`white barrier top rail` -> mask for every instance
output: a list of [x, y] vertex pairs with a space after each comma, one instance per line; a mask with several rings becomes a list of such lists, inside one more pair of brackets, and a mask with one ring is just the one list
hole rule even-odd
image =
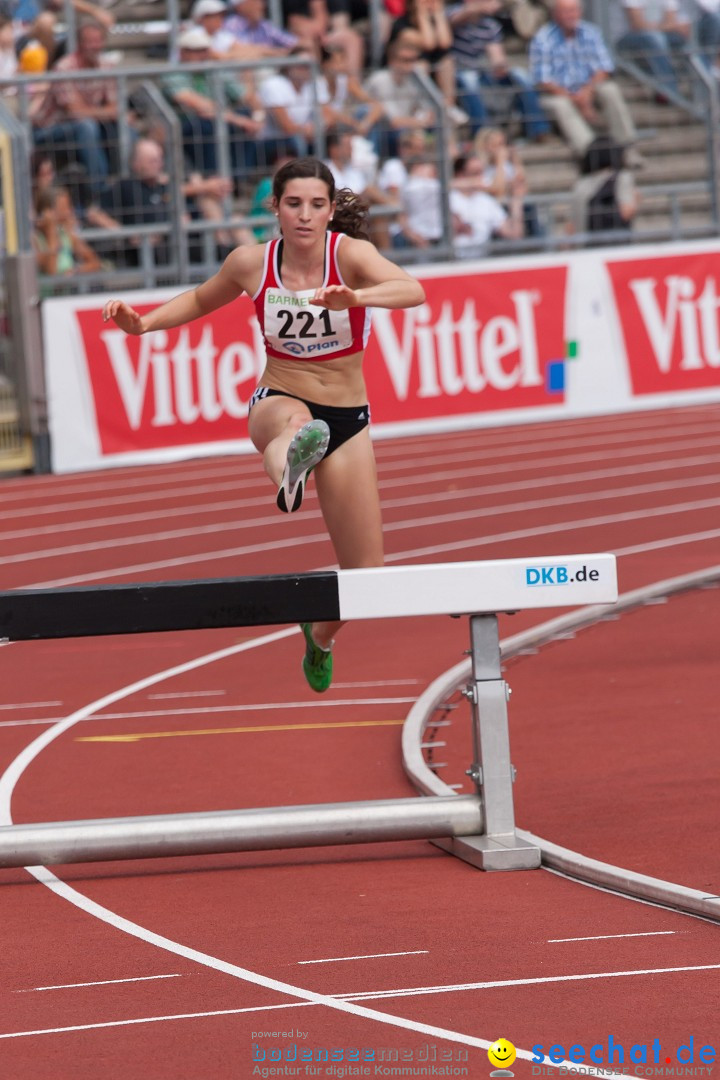
[[244, 578], [165, 582], [0, 592], [0, 637], [11, 641], [303, 622], [436, 615], [476, 614], [615, 602], [617, 598], [616, 559], [610, 553], [372, 568]]

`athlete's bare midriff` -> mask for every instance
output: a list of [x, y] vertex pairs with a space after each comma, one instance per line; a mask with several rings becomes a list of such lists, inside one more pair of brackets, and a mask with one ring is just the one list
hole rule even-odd
[[286, 360], [268, 356], [266, 367], [259, 381], [259, 386], [266, 386], [312, 402], [338, 407], [351, 407], [367, 403], [367, 392], [362, 372], [363, 353], [359, 352], [352, 355], [321, 361]]

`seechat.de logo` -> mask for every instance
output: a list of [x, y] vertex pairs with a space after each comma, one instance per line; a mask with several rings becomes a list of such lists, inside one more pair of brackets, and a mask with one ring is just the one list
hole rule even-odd
[[600, 572], [596, 569], [590, 569], [584, 565], [576, 569], [572, 574], [569, 567], [564, 565], [550, 565], [546, 566], [527, 567], [525, 571], [526, 585], [531, 586], [549, 586], [566, 585], [575, 582], [595, 582], [599, 580]]

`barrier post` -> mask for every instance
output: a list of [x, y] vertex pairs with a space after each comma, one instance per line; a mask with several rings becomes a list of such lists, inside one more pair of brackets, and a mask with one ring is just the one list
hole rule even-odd
[[498, 622], [496, 614], [475, 614], [470, 616], [471, 662], [472, 678], [465, 691], [471, 706], [474, 761], [468, 772], [481, 797], [484, 817], [484, 834], [468, 842], [465, 855], [455, 845], [454, 852], [483, 869], [530, 869], [540, 865], [540, 854], [537, 848], [517, 839], [515, 832], [513, 793], [514, 768], [511, 764], [507, 707], [509, 688], [502, 676]]

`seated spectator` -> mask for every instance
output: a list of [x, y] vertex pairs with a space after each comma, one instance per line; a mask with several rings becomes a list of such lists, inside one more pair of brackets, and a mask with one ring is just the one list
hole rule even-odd
[[38, 192], [34, 208], [35, 216], [33, 239], [38, 271], [42, 275], [74, 275], [101, 270], [101, 262], [99, 257], [77, 232], [77, 223], [69, 192], [61, 188], [48, 188]]
[[265, 0], [238, 0], [233, 6], [233, 12], [225, 21], [223, 29], [233, 36], [238, 43], [248, 49], [247, 55], [241, 58], [254, 59], [285, 56], [299, 43], [296, 36], [278, 27], [266, 17]]
[[[368, 206], [392, 206], [396, 201], [375, 184], [369, 183], [364, 173], [353, 164], [352, 134], [348, 129], [336, 128], [328, 132], [326, 143], [328, 155], [326, 163], [333, 175], [337, 189], [347, 188], [359, 195]], [[390, 248], [388, 225], [389, 217], [370, 217], [370, 237], [378, 248]]]
[[177, 112], [181, 124], [185, 154], [191, 168], [205, 176], [216, 175], [218, 171], [217, 154], [217, 122], [220, 115], [228, 127], [229, 143], [234, 177], [241, 176], [257, 162], [255, 139], [262, 129], [262, 122], [251, 115], [253, 102], [243, 84], [227, 75], [220, 79], [224, 101], [219, 103], [214, 99], [210, 70], [187, 72], [182, 70], [183, 65], [200, 63], [210, 60], [211, 39], [202, 27], [196, 26], [179, 35], [179, 69], [163, 77], [161, 84], [164, 92]]
[[619, 54], [651, 74], [662, 91], [678, 92], [678, 86], [674, 58], [687, 53], [690, 45], [691, 23], [681, 17], [678, 0], [657, 0], [656, 4], [643, 0], [609, 0], [610, 38]]
[[488, 123], [488, 111], [482, 91], [507, 91], [505, 98], [511, 108], [516, 108], [521, 115], [524, 136], [532, 140], [543, 139], [550, 132], [550, 124], [543, 111], [538, 95], [526, 73], [518, 68], [510, 68], [503, 44], [501, 24], [492, 16], [500, 10], [499, 0], [464, 0], [449, 7], [448, 16], [453, 33], [452, 54], [455, 60], [459, 92], [458, 104], [470, 116], [473, 133]]
[[[45, 48], [47, 55], [47, 67], [52, 68], [55, 64], [67, 51], [67, 33], [63, 25], [65, 21], [63, 0], [18, 0], [16, 4], [10, 3], [9, 7], [13, 21], [16, 39], [16, 51], [19, 55], [30, 41], [38, 41]], [[76, 18], [83, 20], [91, 20], [109, 31], [115, 23], [115, 16], [100, 4], [93, 3], [89, 0], [72, 0], [72, 7]]]
[[511, 32], [524, 41], [529, 41], [549, 19], [552, 0], [504, 0], [497, 16], [503, 24], [503, 28], [507, 34]]
[[422, 159], [426, 156], [431, 154], [433, 148], [431, 139], [426, 134], [424, 130], [418, 129], [410, 129], [401, 133], [398, 139], [398, 156], [386, 159], [379, 171], [377, 177], [377, 186], [395, 201], [399, 200], [404, 185], [408, 178], [408, 162]]
[[[542, 27], [531, 41], [529, 53], [532, 77], [540, 92], [544, 109], [553, 119], [577, 157], [581, 158], [594, 138], [604, 117], [614, 139], [625, 144], [635, 143], [637, 136], [635, 126], [619, 86], [610, 76], [615, 67], [599, 27], [583, 20], [581, 0], [554, 0], [551, 22]], [[641, 156], [633, 149], [628, 152], [628, 162], [637, 168], [643, 164]]]
[[625, 167], [623, 148], [606, 135], [595, 139], [588, 148], [581, 162], [581, 175], [576, 182], [573, 189], [568, 229], [570, 233], [599, 232], [629, 230], [639, 205], [639, 200], [632, 172]]
[[389, 38], [390, 43], [401, 37], [403, 43], [419, 51], [421, 60], [428, 68], [442, 93], [451, 119], [455, 123], [465, 123], [468, 118], [457, 109], [455, 61], [451, 51], [453, 43], [453, 33], [448, 21], [443, 0], [407, 0], [404, 14], [394, 21]]
[[720, 0], [689, 0], [695, 10], [694, 30], [701, 58], [709, 69], [717, 64], [720, 45]]
[[522, 198], [524, 229], [524, 235], [536, 237], [543, 234], [538, 217], [537, 206], [525, 198], [528, 190], [526, 172], [516, 145], [509, 145], [505, 132], [500, 129], [486, 128], [477, 134], [474, 141], [474, 147], [478, 156], [484, 163], [483, 181], [487, 192], [496, 198], [507, 208], [512, 197], [517, 196]]
[[252, 228], [256, 241], [263, 242], [273, 238], [277, 235], [277, 227], [272, 208], [272, 197], [273, 176], [281, 167], [298, 157], [296, 151], [287, 151], [275, 156], [270, 163], [272, 167], [272, 175], [266, 175], [259, 181], [252, 194], [249, 217], [269, 216], [274, 219], [266, 225]]
[[347, 19], [331, 14], [327, 0], [283, 0], [283, 12], [287, 28], [305, 48], [315, 50], [318, 45], [326, 49], [334, 47], [343, 49], [347, 56], [349, 71], [357, 77], [361, 76], [364, 65], [364, 43], [360, 34], [352, 27]]
[[[18, 63], [12, 21], [9, 16], [0, 13], [0, 80], [11, 79], [15, 77], [18, 67]], [[15, 88], [3, 86], [2, 93], [4, 98], [8, 95], [8, 91]]]
[[325, 93], [332, 116], [332, 124], [341, 124], [352, 129], [354, 133], [370, 139], [377, 150], [375, 134], [376, 127], [385, 115], [385, 109], [382, 103], [370, 95], [357, 77], [350, 73], [347, 63], [347, 55], [343, 49], [334, 47], [322, 53], [322, 71], [326, 89]]
[[[102, 201], [102, 213], [93, 215], [93, 225], [110, 229], [133, 225], [167, 224], [171, 222], [172, 196], [169, 181], [165, 168], [163, 147], [155, 139], [143, 138], [138, 140], [133, 151], [130, 174], [119, 180], [107, 190]], [[232, 186], [229, 180], [219, 177], [203, 177], [195, 172], [182, 184], [181, 191], [186, 200], [185, 222], [197, 219], [220, 221], [225, 217], [224, 202], [231, 195]], [[236, 245], [255, 242], [248, 230], [220, 230], [215, 234], [219, 257], [223, 257]], [[146, 240], [131, 237], [122, 239], [117, 252], [115, 261], [128, 267], [140, 265], [140, 251]], [[169, 237], [165, 232], [151, 238], [150, 243], [154, 250], [154, 265], [165, 265], [169, 260]], [[202, 236], [196, 238], [194, 255], [202, 250]]]
[[443, 222], [442, 191], [436, 163], [425, 158], [408, 161], [408, 177], [403, 186], [401, 194], [402, 210], [400, 221], [401, 228], [393, 237], [393, 246], [400, 249], [408, 247], [425, 248], [439, 244], [443, 238]]
[[421, 57], [418, 50], [403, 43], [399, 38], [388, 47], [388, 66], [374, 71], [365, 82], [365, 88], [369, 95], [384, 104], [385, 118], [382, 124], [383, 156], [394, 157], [397, 153], [397, 138], [402, 131], [410, 129], [426, 130], [435, 123], [435, 114], [428, 104], [421, 88], [411, 73]]
[[[242, 45], [231, 32], [223, 27], [228, 12], [228, 8], [224, 0], [196, 0], [191, 10], [191, 15], [193, 24], [202, 28], [211, 39], [210, 54], [211, 58], [223, 60], [228, 59], [235, 60], [256, 59], [252, 45]], [[192, 29], [191, 25], [186, 29]]]
[[[50, 149], [65, 160], [77, 160], [85, 169], [91, 190], [96, 198], [102, 190], [111, 171], [118, 172], [118, 117], [117, 84], [114, 79], [98, 78], [90, 80], [66, 81], [51, 83], [43, 95], [34, 102], [31, 115], [35, 145]], [[55, 66], [56, 72], [71, 72], [109, 69], [113, 62], [104, 55], [107, 34], [103, 27], [93, 22], [83, 22], [78, 29], [77, 50], [64, 56]]]
[[457, 248], [474, 247], [486, 244], [493, 238], [520, 239], [524, 234], [522, 206], [522, 194], [511, 194], [508, 212], [496, 198], [483, 188], [485, 167], [482, 159], [474, 155], [455, 159], [453, 171], [454, 175], [449, 200], [453, 221], [454, 241]]
[[291, 148], [301, 155], [307, 153], [314, 145], [317, 121], [323, 128], [332, 118], [327, 85], [313, 79], [312, 54], [301, 45], [291, 50], [290, 54], [296, 62], [262, 81], [258, 89], [259, 99], [266, 113], [262, 134], [270, 154], [277, 155]]

